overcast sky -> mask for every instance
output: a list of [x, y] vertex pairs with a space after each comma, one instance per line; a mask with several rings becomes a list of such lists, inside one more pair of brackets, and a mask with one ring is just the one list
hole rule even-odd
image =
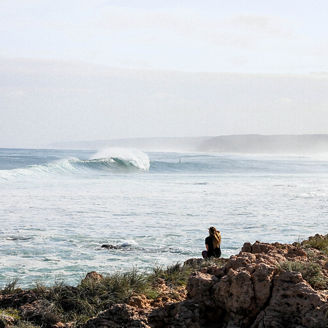
[[290, 0], [278, 1], [235, 0], [231, 1], [193, 1], [95, 0], [91, 1], [77, 0], [0, 0], [0, 147], [19, 147], [40, 146], [61, 141], [154, 136], [186, 136], [255, 133], [328, 133], [328, 95], [328, 38], [327, 1]]

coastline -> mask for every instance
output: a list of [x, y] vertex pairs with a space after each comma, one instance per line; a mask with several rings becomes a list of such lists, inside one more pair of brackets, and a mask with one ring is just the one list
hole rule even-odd
[[328, 235], [317, 235], [299, 243], [288, 244], [256, 242], [252, 245], [246, 242], [239, 253], [227, 259], [217, 259], [211, 260], [193, 259], [165, 268], [156, 268], [149, 274], [132, 271], [127, 273], [104, 276], [92, 271], [76, 286], [70, 286], [60, 283], [50, 287], [39, 285], [32, 289], [19, 289], [14, 281], [0, 291], [0, 327], [79, 327], [83, 328], [104, 327], [141, 327], [145, 328], [176, 327], [196, 328], [211, 327], [328, 327]]

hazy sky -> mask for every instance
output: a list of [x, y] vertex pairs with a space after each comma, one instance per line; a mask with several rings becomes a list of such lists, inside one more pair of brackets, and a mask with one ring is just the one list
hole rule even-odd
[[58, 141], [155, 136], [186, 136], [246, 133], [328, 133], [328, 98], [327, 94], [328, 80], [328, 22], [327, 18], [328, 2], [319, 0], [259, 1], [246, 0], [222, 1], [167, 0], [163, 1], [125, 0], [110, 1], [100, 0], [87, 1], [35, 0], [0, 0], [0, 147], [39, 146]]

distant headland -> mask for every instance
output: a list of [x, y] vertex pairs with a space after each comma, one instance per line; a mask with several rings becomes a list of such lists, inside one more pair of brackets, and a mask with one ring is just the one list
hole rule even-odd
[[233, 153], [267, 154], [307, 154], [328, 153], [328, 134], [279, 135], [271, 135], [248, 134], [244, 135], [230, 135], [199, 137], [166, 137], [144, 138], [133, 138], [89, 141], [80, 141], [53, 143], [48, 147], [62, 149], [87, 149], [94, 150], [109, 147], [124, 147], [137, 148], [146, 151], [179, 151], [202, 152]]

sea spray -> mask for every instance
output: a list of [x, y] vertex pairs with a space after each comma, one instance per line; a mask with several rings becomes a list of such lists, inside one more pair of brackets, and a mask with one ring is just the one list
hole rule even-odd
[[133, 149], [126, 149], [112, 148], [97, 152], [89, 159], [83, 160], [74, 157], [66, 158], [39, 165], [30, 165], [24, 168], [20, 168], [8, 170], [0, 170], [0, 181], [4, 181], [9, 180], [25, 178], [37, 179], [46, 176], [74, 175], [85, 176], [101, 171], [103, 173], [127, 172], [132, 171], [149, 171], [150, 163], [148, 156], [143, 152]]
[[101, 150], [91, 157], [91, 160], [108, 159], [114, 162], [122, 163], [126, 165], [131, 166], [144, 171], [148, 171], [150, 167], [150, 161], [148, 155], [136, 149], [118, 148], [109, 148]]

